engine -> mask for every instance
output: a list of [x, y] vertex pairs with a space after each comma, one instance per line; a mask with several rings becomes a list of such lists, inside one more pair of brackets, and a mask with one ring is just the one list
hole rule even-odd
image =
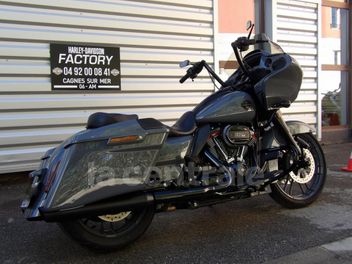
[[223, 134], [222, 132], [223, 139], [226, 143], [229, 146], [246, 145], [250, 144], [253, 138], [254, 134], [254, 133], [250, 128], [246, 126], [236, 125], [227, 125], [223, 130]]
[[255, 133], [250, 127], [241, 125], [229, 125], [222, 128], [220, 127], [213, 130], [207, 142], [211, 152], [219, 159], [229, 164], [230, 164], [234, 161], [242, 161], [249, 147], [253, 146], [255, 142]]
[[252, 163], [252, 157], [250, 154], [255, 152], [253, 151], [248, 151], [255, 146], [256, 139], [254, 131], [250, 127], [242, 125], [227, 125], [229, 126], [221, 127], [217, 128], [212, 131], [207, 143], [210, 151], [213, 155], [235, 171], [237, 176], [236, 185], [243, 185], [246, 181], [245, 176], [247, 169]]

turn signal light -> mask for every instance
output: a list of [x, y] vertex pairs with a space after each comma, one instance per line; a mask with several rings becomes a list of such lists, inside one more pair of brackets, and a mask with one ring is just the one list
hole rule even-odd
[[143, 138], [140, 136], [135, 135], [131, 135], [129, 136], [119, 137], [111, 138], [109, 139], [108, 144], [108, 145], [115, 144], [123, 143], [127, 143], [140, 140], [141, 139]]

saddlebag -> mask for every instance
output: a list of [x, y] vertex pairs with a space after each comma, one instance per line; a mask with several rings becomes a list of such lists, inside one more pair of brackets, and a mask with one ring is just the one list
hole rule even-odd
[[61, 210], [79, 207], [116, 196], [148, 189], [148, 185], [147, 180], [154, 165], [159, 152], [168, 134], [168, 128], [155, 119], [132, 119], [92, 129], [88, 129], [78, 133], [63, 143], [53, 153], [61, 158], [50, 157], [50, 160], [57, 160], [57, 164], [50, 164], [50, 166], [48, 178], [53, 177], [51, 185], [43, 207], [47, 210]]

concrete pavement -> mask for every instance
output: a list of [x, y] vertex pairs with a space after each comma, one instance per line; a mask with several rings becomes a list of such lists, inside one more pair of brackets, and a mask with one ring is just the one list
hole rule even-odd
[[336, 241], [330, 243], [315, 247], [300, 251], [280, 258], [265, 262], [265, 264], [282, 264], [280, 263], [291, 264], [303, 263], [316, 264], [326, 263], [333, 264], [348, 264], [352, 262], [352, 236], [344, 239]]
[[[20, 180], [13, 185], [10, 180], [0, 179], [0, 263], [143, 263], [271, 263], [352, 263], [350, 250], [339, 250], [342, 242], [345, 248], [352, 236], [352, 174], [339, 171], [340, 166], [345, 166], [352, 147], [352, 143], [324, 146], [329, 168], [329, 174], [324, 191], [318, 201], [309, 207], [297, 210], [290, 210], [282, 208], [266, 195], [195, 210], [180, 210], [175, 212], [157, 214], [150, 228], [142, 238], [132, 245], [121, 251], [103, 255], [90, 252], [68, 239], [55, 224], [49, 224], [42, 222], [26, 222], [20, 212], [19, 205], [26, 185]], [[340, 244], [330, 243], [338, 240]]]

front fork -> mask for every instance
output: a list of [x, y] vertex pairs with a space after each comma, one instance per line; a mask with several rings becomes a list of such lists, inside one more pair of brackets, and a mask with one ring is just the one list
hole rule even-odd
[[[285, 138], [287, 146], [289, 145], [294, 154], [294, 160], [290, 167], [279, 173], [280, 174], [272, 175], [270, 173], [266, 176], [270, 179], [264, 183], [264, 187], [274, 182], [283, 178], [289, 173], [307, 165], [305, 160], [303, 156], [303, 150], [301, 146], [305, 147], [307, 143], [303, 141], [301, 142], [297, 136], [297, 141], [295, 139], [292, 135], [289, 128], [286, 123], [283, 119], [281, 111], [277, 111], [273, 119], [272, 120], [275, 126], [280, 132], [280, 134]], [[299, 140], [299, 145], [297, 142]]]
[[275, 113], [274, 122], [275, 120], [275, 126], [279, 128], [281, 130], [282, 134], [290, 145], [291, 147], [292, 145], [292, 149], [297, 156], [298, 157], [300, 157], [302, 154], [302, 150], [300, 146], [299, 146], [294, 138], [291, 133], [288, 126], [287, 125], [282, 116], [282, 114], [280, 110]]

